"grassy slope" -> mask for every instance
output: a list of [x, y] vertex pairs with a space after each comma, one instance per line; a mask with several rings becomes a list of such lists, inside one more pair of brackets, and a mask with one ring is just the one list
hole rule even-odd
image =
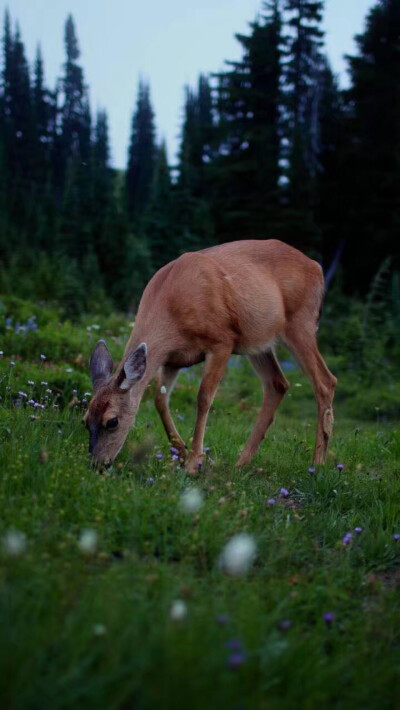
[[[211, 452], [197, 485], [205, 493], [204, 505], [196, 516], [183, 515], [178, 504], [181, 492], [194, 483], [171, 464], [168, 446], [149, 396], [142, 405], [136, 426], [115, 470], [102, 477], [88, 469], [86, 433], [80, 424], [81, 410], [67, 407], [76, 384], [80, 399], [89, 384], [83, 367], [93, 340], [106, 334], [117, 357], [126, 336], [126, 325], [116, 319], [101, 323], [100, 330], [59, 324], [55, 313], [39, 311], [39, 332], [20, 335], [5, 331], [1, 366], [0, 534], [14, 527], [26, 533], [27, 551], [15, 558], [0, 550], [0, 676], [3, 707], [12, 708], [234, 708], [393, 708], [399, 693], [399, 545], [392, 536], [399, 531], [400, 435], [395, 422], [361, 422], [347, 416], [352, 409], [338, 399], [336, 428], [329, 464], [314, 477], [308, 473], [316, 418], [310, 388], [298, 370], [288, 374], [293, 386], [253, 466], [238, 472], [233, 463], [256, 415], [260, 387], [245, 363], [233, 361], [210, 416], [206, 442]], [[245, 578], [233, 579], [218, 571], [218, 555], [229, 537], [244, 530], [257, 538], [258, 560]], [[194, 401], [200, 370], [196, 368], [182, 375], [172, 400], [187, 440], [194, 420]], [[42, 412], [13, 404], [20, 388], [38, 400], [48, 387], [37, 383], [47, 381], [58, 395]], [[85, 527], [98, 531], [98, 549], [90, 557], [79, 552], [77, 540]], [[239, 670], [230, 670], [228, 641], [239, 640], [247, 658]], [[179, 624], [168, 617], [172, 601], [179, 598], [186, 600], [189, 615]], [[359, 525], [364, 531], [347, 546], [341, 545], [342, 536]], [[328, 626], [322, 616], [330, 610], [336, 616]], [[291, 491], [288, 500], [279, 496], [282, 485]], [[292, 621], [290, 630], [280, 630], [281, 620]], [[217, 623], [218, 614], [228, 614], [227, 624]], [[335, 467], [340, 460], [346, 465], [341, 474]], [[164, 460], [155, 460], [156, 451], [164, 453]], [[11, 355], [17, 364], [9, 368]]]

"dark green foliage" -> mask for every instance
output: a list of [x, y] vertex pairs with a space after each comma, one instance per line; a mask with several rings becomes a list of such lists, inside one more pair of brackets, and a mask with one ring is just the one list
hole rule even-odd
[[132, 128], [126, 176], [126, 188], [128, 211], [130, 217], [137, 224], [145, 212], [151, 193], [151, 187], [153, 180], [156, 155], [154, 116], [150, 98], [150, 86], [141, 79], [139, 86], [137, 104], [132, 120]]
[[363, 270], [358, 279], [359, 286], [364, 290], [380, 262], [388, 255], [394, 255], [397, 269], [400, 263], [399, 237], [400, 193], [400, 7], [397, 0], [380, 0], [368, 13], [364, 33], [356, 37], [358, 49], [357, 55], [348, 58], [352, 84], [347, 94], [349, 109], [349, 133], [350, 145], [347, 155], [346, 169], [350, 175], [348, 198], [351, 208], [348, 212], [348, 222], [346, 268], [362, 253]]

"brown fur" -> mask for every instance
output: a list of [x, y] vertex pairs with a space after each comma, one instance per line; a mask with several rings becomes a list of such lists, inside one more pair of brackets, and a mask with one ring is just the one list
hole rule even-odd
[[[318, 404], [318, 427], [314, 460], [319, 463], [325, 460], [330, 428], [326, 422], [330, 416], [336, 378], [329, 372], [317, 348], [316, 333], [323, 294], [323, 277], [321, 267], [299, 251], [277, 240], [251, 240], [230, 243], [183, 255], [158, 271], [147, 285], [140, 302], [134, 329], [128, 341], [123, 359], [115, 374], [97, 389], [86, 416], [88, 423], [98, 422], [100, 433], [94, 456], [99, 461], [111, 461], [119, 451], [133, 422], [146, 385], [158, 371], [158, 388], [156, 404], [168, 436], [179, 449], [188, 471], [195, 472], [201, 459], [204, 433], [208, 412], [231, 353], [246, 354], [261, 379], [265, 395], [261, 411], [253, 431], [239, 459], [238, 464], [249, 463], [273, 418], [275, 410], [289, 386], [272, 351], [273, 342], [279, 337], [285, 342], [312, 382]], [[198, 414], [191, 453], [186, 454], [184, 443], [176, 430], [168, 406], [169, 396], [180, 367], [188, 366], [205, 360], [203, 377], [198, 396]], [[124, 363], [141, 343], [147, 344], [147, 366], [143, 377], [123, 393], [117, 384], [124, 378]], [[118, 431], [106, 432], [104, 425], [110, 411], [110, 417], [119, 417]], [[168, 393], [160, 394], [160, 388], [164, 385]]]

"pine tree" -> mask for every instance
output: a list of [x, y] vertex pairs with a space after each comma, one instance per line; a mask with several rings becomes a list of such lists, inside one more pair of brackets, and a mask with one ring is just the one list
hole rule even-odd
[[175, 223], [174, 198], [165, 142], [163, 142], [158, 151], [150, 197], [144, 219], [143, 230], [150, 248], [153, 269], [158, 269], [166, 263], [179, 255], [181, 246], [177, 242], [179, 238], [179, 226]]
[[132, 120], [132, 129], [128, 157], [128, 163], [126, 175], [126, 189], [128, 212], [135, 225], [139, 223], [146, 210], [150, 195], [154, 172], [156, 153], [154, 118], [154, 113], [151, 105], [149, 85], [142, 80], [139, 83], [138, 97], [135, 111]]
[[218, 235], [221, 240], [251, 236], [266, 237], [276, 221], [279, 202], [280, 156], [281, 150], [281, 118], [280, 114], [283, 38], [279, 0], [272, 0], [264, 4], [264, 16], [250, 25], [251, 35], [236, 35], [243, 49], [243, 58], [238, 62], [229, 62], [230, 70], [218, 75], [217, 107], [219, 116], [218, 130], [218, 154], [215, 164], [215, 173], [217, 196], [215, 207], [218, 223]]
[[364, 32], [356, 37], [358, 55], [348, 58], [351, 77], [351, 87], [347, 95], [349, 116], [349, 145], [346, 168], [349, 179], [347, 198], [353, 205], [348, 219], [346, 260], [349, 267], [356, 260], [364, 266], [357, 275], [357, 285], [364, 290], [381, 262], [389, 254], [395, 255], [400, 263], [399, 231], [400, 227], [400, 6], [398, 0], [379, 0], [368, 14]]
[[305, 248], [320, 248], [318, 229], [315, 222], [316, 179], [320, 167], [319, 162], [320, 140], [319, 132], [320, 74], [323, 69], [323, 58], [321, 52], [323, 33], [321, 29], [323, 6], [323, 0], [286, 0], [285, 8], [289, 17], [288, 22], [290, 33], [288, 38], [285, 77], [285, 130], [287, 178], [286, 200], [289, 208], [286, 215], [289, 234], [295, 235], [296, 245]]

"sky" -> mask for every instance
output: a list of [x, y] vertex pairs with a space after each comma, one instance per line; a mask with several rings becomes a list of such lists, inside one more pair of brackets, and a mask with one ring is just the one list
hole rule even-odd
[[[0, 0], [1, 17], [8, 6], [13, 21], [19, 22], [29, 61], [33, 61], [38, 41], [42, 48], [47, 84], [52, 88], [61, 73], [64, 60], [64, 23], [69, 12], [74, 16], [81, 53], [81, 61], [89, 88], [92, 112], [105, 107], [109, 116], [110, 139], [113, 165], [121, 169], [126, 165], [131, 119], [136, 101], [138, 80], [142, 77], [149, 80], [156, 122], [158, 140], [166, 139], [170, 164], [175, 164], [183, 107], [185, 84], [195, 85], [200, 72], [207, 73], [221, 70], [226, 59], [235, 60], [241, 57], [241, 47], [234, 37], [234, 33], [248, 33], [248, 23], [255, 19], [262, 6], [262, 0], [10, 0]], [[334, 71], [339, 74], [342, 86], [347, 84], [346, 64], [342, 55], [355, 51], [354, 35], [362, 31], [367, 11], [375, 4], [375, 0], [326, 0], [324, 25], [327, 51]]]

